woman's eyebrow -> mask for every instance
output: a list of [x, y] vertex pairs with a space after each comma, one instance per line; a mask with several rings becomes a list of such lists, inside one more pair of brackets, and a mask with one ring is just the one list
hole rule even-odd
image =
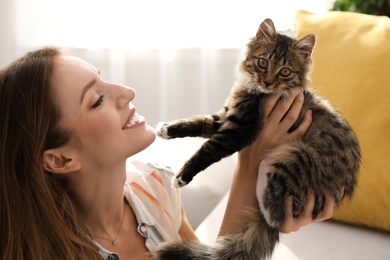
[[96, 79], [92, 79], [89, 83], [88, 82], [84, 88], [83, 88], [81, 93], [80, 104], [81, 104], [87, 91], [96, 83]]

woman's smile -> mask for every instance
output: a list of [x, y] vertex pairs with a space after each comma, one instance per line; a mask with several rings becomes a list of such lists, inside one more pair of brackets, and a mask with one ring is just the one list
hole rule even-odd
[[145, 123], [145, 121], [144, 117], [139, 115], [134, 109], [127, 120], [123, 128], [123, 130], [125, 130]]

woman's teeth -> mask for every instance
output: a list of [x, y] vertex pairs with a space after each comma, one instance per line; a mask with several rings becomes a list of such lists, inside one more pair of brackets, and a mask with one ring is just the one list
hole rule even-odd
[[139, 122], [140, 118], [141, 118], [137, 112], [134, 113], [134, 114], [127, 125], [126, 124], [126, 129], [129, 128]]

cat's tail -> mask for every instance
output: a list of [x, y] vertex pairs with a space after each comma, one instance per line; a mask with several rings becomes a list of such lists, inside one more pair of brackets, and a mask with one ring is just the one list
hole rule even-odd
[[272, 254], [276, 245], [279, 240], [279, 233], [278, 229], [273, 228], [268, 225], [259, 210], [248, 213], [251, 215], [250, 221], [238, 233], [218, 238], [216, 242], [213, 246], [192, 242], [180, 242], [182, 241], [169, 242], [162, 245], [153, 253], [154, 259], [161, 260], [246, 260], [257, 260], [268, 259]]

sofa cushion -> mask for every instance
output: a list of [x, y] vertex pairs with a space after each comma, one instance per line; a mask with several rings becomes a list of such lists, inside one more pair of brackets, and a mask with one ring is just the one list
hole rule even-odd
[[341, 207], [335, 211], [334, 219], [345, 222], [390, 231], [390, 107], [390, 18], [347, 12], [328, 12], [320, 14], [315, 14], [300, 10], [295, 14], [295, 25], [298, 38], [310, 33], [316, 34], [317, 40], [313, 55], [314, 66], [312, 74], [312, 87], [321, 95], [329, 100], [347, 119], [357, 134], [362, 150], [362, 166], [359, 174], [358, 187], [351, 201], [345, 201]]

